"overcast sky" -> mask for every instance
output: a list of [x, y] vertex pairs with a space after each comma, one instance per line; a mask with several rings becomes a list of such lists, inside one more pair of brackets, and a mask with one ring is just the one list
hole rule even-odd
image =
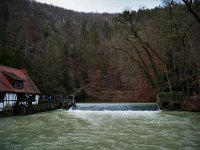
[[142, 7], [149, 8], [149, 9], [161, 5], [161, 0], [35, 0], [42, 3], [44, 3], [51, 4], [57, 6], [72, 10], [84, 12], [97, 12], [101, 13], [105, 12], [112, 13], [121, 12], [126, 9], [137, 10]]

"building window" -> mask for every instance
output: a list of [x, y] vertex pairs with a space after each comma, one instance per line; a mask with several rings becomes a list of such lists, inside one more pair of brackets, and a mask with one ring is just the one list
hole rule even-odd
[[22, 82], [18, 82], [18, 86], [20, 90], [21, 89], [23, 88], [23, 83]]
[[0, 92], [0, 103], [3, 102], [4, 102], [4, 93], [2, 92]]
[[13, 86], [18, 89], [22, 89], [23, 87], [23, 82], [19, 81], [14, 81], [14, 82]]

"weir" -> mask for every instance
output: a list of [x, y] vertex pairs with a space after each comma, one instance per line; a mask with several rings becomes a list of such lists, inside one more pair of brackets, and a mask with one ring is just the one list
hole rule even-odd
[[130, 103], [126, 104], [118, 103], [88, 103], [82, 104], [84, 103], [77, 103], [79, 104], [74, 104], [74, 106], [69, 110], [74, 110], [91, 111], [159, 111], [160, 109], [157, 103]]

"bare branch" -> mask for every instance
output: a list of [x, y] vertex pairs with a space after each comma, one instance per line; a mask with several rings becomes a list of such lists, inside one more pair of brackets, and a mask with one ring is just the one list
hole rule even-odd
[[192, 9], [192, 0], [188, 1], [189, 0], [182, 0], [185, 4], [190, 12], [196, 19], [199, 24], [200, 24], [200, 18], [196, 12]]
[[127, 55], [128, 53], [128, 55], [131, 59], [132, 61], [137, 63], [142, 70], [143, 68], [141, 64], [140, 61], [139, 61], [135, 59], [134, 58], [131, 54], [129, 54], [131, 53], [126, 50], [121, 48], [116, 48], [116, 50], [119, 50], [125, 52]]

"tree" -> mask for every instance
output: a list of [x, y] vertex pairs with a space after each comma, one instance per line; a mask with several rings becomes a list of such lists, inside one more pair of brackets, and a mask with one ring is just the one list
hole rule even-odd
[[44, 37], [42, 42], [41, 49], [42, 49], [40, 57], [37, 58], [38, 62], [37, 66], [36, 67], [37, 70], [36, 75], [39, 81], [38, 82], [39, 87], [43, 93], [65, 93], [65, 89], [63, 85], [64, 78], [65, 72], [64, 63], [64, 59], [62, 53], [63, 53], [62, 49], [62, 45], [59, 42], [59, 34], [53, 24], [46, 24], [44, 27], [43, 31], [43, 35]]
[[100, 43], [99, 35], [97, 30], [97, 26], [96, 23], [92, 23], [90, 27], [90, 37], [92, 41], [93, 44], [94, 42], [95, 47], [98, 47]]
[[158, 87], [163, 83], [162, 74], [159, 69], [158, 65], [156, 63], [156, 59], [157, 59], [163, 63], [166, 63], [163, 59], [155, 49], [151, 47], [150, 43], [142, 38], [141, 32], [139, 27], [143, 24], [139, 23], [139, 22], [136, 17], [136, 12], [132, 11], [133, 12], [128, 11], [124, 11], [123, 13], [118, 16], [117, 20], [120, 24], [120, 30], [121, 36], [126, 44], [127, 45], [121, 46], [120, 46], [119, 50], [121, 50], [127, 54], [134, 63], [136, 63], [143, 72], [146, 78], [153, 87]]
[[[191, 14], [192, 14], [199, 24], [200, 24], [200, 18], [197, 12], [196, 13], [192, 6], [193, 2], [193, 0], [181, 0], [184, 2], [188, 9]], [[198, 3], [197, 1], [196, 3]]]
[[[183, 10], [181, 6], [173, 2], [175, 1], [170, 1], [172, 2], [167, 3], [166, 7], [167, 13], [165, 23], [165, 28], [163, 31], [163, 46], [166, 62], [167, 62], [166, 69], [168, 73], [168, 78], [170, 81], [171, 85], [174, 91], [175, 90], [182, 91], [183, 92], [189, 96], [194, 89], [197, 90], [197, 85], [196, 83], [198, 79], [195, 74], [197, 74], [198, 63], [199, 54], [194, 51], [196, 48], [190, 43], [195, 43], [197, 42], [191, 39], [194, 38], [194, 34], [192, 30], [197, 30], [194, 32], [199, 32], [196, 26], [191, 18], [184, 9]], [[190, 58], [195, 55], [194, 59]], [[195, 63], [196, 61], [196, 65], [194, 65]], [[180, 17], [183, 16], [185, 17]]]
[[24, 55], [20, 50], [16, 49], [12, 50], [14, 49], [6, 49], [0, 48], [0, 64], [2, 65], [9, 66], [14, 68], [23, 69], [21, 68], [26, 68], [30, 67], [30, 63], [27, 56]]
[[112, 36], [112, 31], [113, 33], [111, 25], [108, 25], [110, 24], [106, 21], [105, 20], [104, 25], [102, 31], [105, 38], [109, 40], [110, 40]]

